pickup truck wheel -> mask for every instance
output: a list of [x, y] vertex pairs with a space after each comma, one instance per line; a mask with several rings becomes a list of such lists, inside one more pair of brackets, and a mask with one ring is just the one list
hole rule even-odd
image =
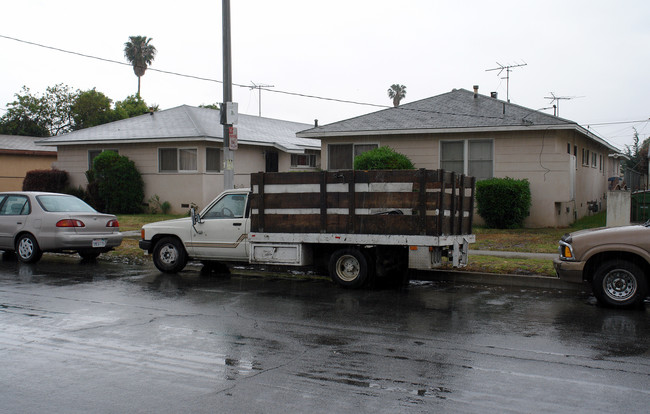
[[334, 282], [344, 287], [353, 288], [359, 288], [365, 283], [368, 276], [368, 263], [363, 253], [355, 249], [341, 249], [331, 255], [329, 263], [329, 273]]
[[599, 302], [604, 305], [620, 307], [626, 307], [638, 305], [644, 300], [647, 290], [647, 282], [643, 270], [638, 266], [631, 262], [619, 260], [612, 260], [602, 264], [597, 268], [592, 281], [592, 287], [594, 294]]
[[165, 237], [157, 242], [153, 251], [153, 260], [154, 264], [161, 272], [168, 273], [176, 273], [181, 271], [185, 266], [187, 262], [187, 256], [183, 246], [178, 239], [170, 237]]

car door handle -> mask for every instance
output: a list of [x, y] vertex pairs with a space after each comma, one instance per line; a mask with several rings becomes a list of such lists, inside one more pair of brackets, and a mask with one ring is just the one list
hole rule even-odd
[[243, 224], [241, 223], [233, 223], [233, 226], [240, 226]]

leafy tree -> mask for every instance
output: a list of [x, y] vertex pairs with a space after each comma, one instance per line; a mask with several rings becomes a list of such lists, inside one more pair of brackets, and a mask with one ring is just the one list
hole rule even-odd
[[220, 107], [218, 103], [213, 103], [215, 104], [203, 104], [199, 105], [200, 108], [204, 108], [216, 110], [220, 110]]
[[107, 123], [118, 119], [115, 112], [111, 108], [112, 100], [102, 93], [94, 89], [79, 93], [71, 108], [72, 116], [74, 122], [73, 129], [77, 130]]
[[650, 144], [650, 138], [648, 138], [639, 145], [639, 133], [634, 128], [633, 142], [632, 146], [626, 145], [625, 153], [630, 159], [625, 160], [624, 167], [625, 170], [630, 170], [641, 173], [646, 173], [648, 170], [648, 151]]
[[53, 136], [73, 131], [74, 122], [71, 108], [80, 93], [63, 84], [58, 84], [46, 89], [46, 93], [42, 95], [33, 95], [27, 86], [23, 86], [20, 93], [14, 95], [17, 100], [7, 104], [8, 110], [0, 120], [0, 130], [7, 134], [41, 136]]
[[[89, 179], [89, 191], [90, 193], [90, 185], [96, 185], [97, 196], [103, 203], [106, 211], [112, 213], [123, 213], [128, 214], [141, 212], [144, 195], [144, 183], [142, 178], [133, 161], [112, 151], [104, 151], [94, 159], [91, 172], [87, 176]], [[90, 182], [92, 178], [93, 183]]]
[[391, 147], [383, 146], [363, 153], [355, 157], [354, 162], [354, 169], [359, 170], [372, 170], [395, 169], [414, 169], [415, 167], [409, 158], [402, 154], [395, 152]]
[[398, 84], [393, 84], [388, 90], [388, 97], [393, 100], [394, 107], [398, 107], [401, 101], [406, 95], [406, 86]]
[[147, 68], [153, 61], [157, 52], [156, 48], [150, 43], [152, 39], [145, 36], [130, 36], [128, 41], [124, 43], [124, 55], [125, 57], [133, 67], [134, 72], [138, 79], [138, 85], [137, 96], [140, 96], [140, 78], [144, 75]]
[[115, 105], [115, 110], [118, 116], [116, 118], [121, 119], [129, 118], [137, 116], [148, 113], [152, 109], [155, 111], [159, 110], [157, 105], [150, 108], [142, 98], [138, 95], [130, 95], [122, 101], [117, 101]]

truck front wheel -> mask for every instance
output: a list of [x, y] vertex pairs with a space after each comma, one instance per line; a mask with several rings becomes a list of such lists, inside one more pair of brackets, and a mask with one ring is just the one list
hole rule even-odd
[[643, 270], [638, 266], [632, 262], [620, 260], [611, 260], [600, 265], [595, 272], [592, 282], [593, 293], [601, 304], [610, 306], [625, 307], [638, 305], [643, 301], [647, 291], [647, 282]]
[[155, 266], [163, 273], [176, 273], [181, 271], [185, 266], [187, 262], [187, 256], [182, 244], [178, 239], [171, 237], [166, 237], [156, 242], [153, 252], [153, 261]]
[[359, 288], [365, 283], [368, 277], [368, 262], [363, 253], [356, 249], [342, 249], [333, 253], [330, 258], [329, 265], [329, 273], [334, 282], [344, 287], [351, 288]]

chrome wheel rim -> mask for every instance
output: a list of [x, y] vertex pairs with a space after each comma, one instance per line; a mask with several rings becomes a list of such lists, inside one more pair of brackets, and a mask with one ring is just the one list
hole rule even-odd
[[603, 288], [608, 297], [616, 301], [624, 301], [629, 299], [634, 296], [637, 290], [637, 283], [636, 279], [632, 273], [626, 270], [620, 269], [615, 269], [606, 275], [603, 281]]
[[177, 249], [171, 245], [166, 245], [161, 248], [159, 255], [162, 262], [168, 265], [174, 264], [177, 261], [178, 255]]
[[34, 246], [35, 248], [33, 241], [29, 238], [24, 238], [20, 240], [18, 247], [18, 252], [21, 258], [26, 259], [28, 259], [33, 255], [34, 251]]
[[350, 255], [344, 255], [337, 260], [336, 265], [336, 270], [338, 277], [342, 280], [346, 282], [350, 282], [355, 280], [359, 276], [360, 272], [360, 263], [354, 256]]

